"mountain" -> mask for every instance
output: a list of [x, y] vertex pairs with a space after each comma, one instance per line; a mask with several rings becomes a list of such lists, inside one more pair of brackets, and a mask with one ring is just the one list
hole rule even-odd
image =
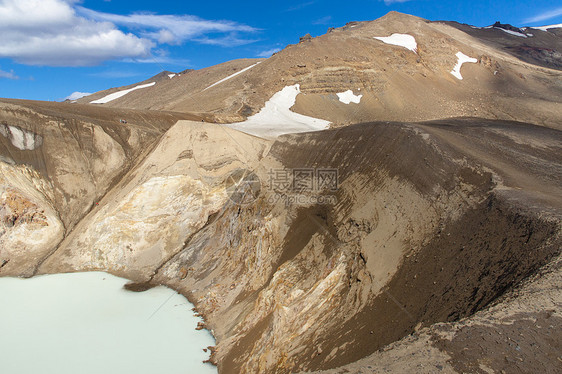
[[562, 70], [562, 43], [561, 34], [562, 30], [558, 28], [528, 28], [530, 27], [519, 28], [506, 24], [502, 24], [498, 22], [494, 25], [482, 28], [454, 22], [444, 22], [447, 24], [459, 29], [465, 33], [486, 43], [494, 48], [509, 54], [526, 62], [551, 69]]
[[560, 36], [550, 30], [518, 29], [502, 24], [480, 29], [456, 23], [430, 21], [393, 12], [376, 21], [352, 23], [316, 38], [306, 37], [268, 59], [236, 60], [198, 71], [165, 72], [137, 84], [99, 92], [71, 103], [48, 103], [1, 99], [0, 111], [0, 276], [29, 276], [59, 272], [104, 271], [131, 279], [137, 286], [166, 285], [185, 295], [193, 302], [217, 341], [211, 359], [221, 373], [364, 372], [511, 372], [556, 371], [559, 366], [561, 317], [562, 177], [562, 73], [557, 65]]
[[[375, 21], [354, 23], [288, 47], [266, 60], [238, 60], [159, 81], [154, 87], [138, 90], [104, 105], [112, 107], [213, 113], [219, 123], [242, 121], [249, 116], [257, 113], [272, 96], [287, 86], [299, 84], [301, 94], [297, 97], [294, 111], [340, 125], [374, 120], [393, 121], [418, 121], [467, 116], [494, 119], [514, 120], [559, 128], [562, 119], [558, 104], [562, 99], [562, 90], [559, 84], [561, 60], [560, 52], [548, 54], [547, 50], [561, 51], [562, 38], [548, 31], [534, 30], [534, 35], [525, 38], [507, 33], [498, 28], [478, 29], [453, 23], [433, 22], [415, 17], [393, 12]], [[399, 45], [387, 44], [375, 37], [388, 37], [395, 33], [413, 36], [417, 48], [415, 52]], [[461, 81], [451, 73], [458, 61], [457, 52], [479, 60], [475, 63], [463, 63]], [[344, 104], [336, 95], [349, 90], [362, 97], [359, 104]], [[104, 91], [78, 101], [87, 103], [109, 92]], [[251, 66], [249, 70], [210, 88], [213, 84]], [[157, 82], [156, 78], [140, 83]], [[530, 57], [523, 61], [522, 55]]]

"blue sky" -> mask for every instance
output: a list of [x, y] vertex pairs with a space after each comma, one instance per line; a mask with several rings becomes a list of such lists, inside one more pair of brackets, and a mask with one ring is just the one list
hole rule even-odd
[[191, 1], [177, 2], [134, 0], [0, 0], [0, 97], [46, 100], [62, 100], [74, 91], [91, 92], [141, 81], [164, 70], [178, 72], [189, 68], [198, 69], [237, 58], [265, 57], [289, 44], [298, 42], [299, 36], [309, 33], [315, 36], [324, 34], [328, 27], [339, 27], [350, 21], [374, 20], [393, 10], [415, 15], [432, 20], [453, 20], [478, 26], [486, 26], [498, 21], [519, 26], [536, 26], [562, 23], [562, 5], [548, 0], [525, 1], [503, 0], [490, 1], [476, 0], [441, 1], [435, 0], [339, 0], [307, 0], [268, 2], [252, 0], [242, 1]]

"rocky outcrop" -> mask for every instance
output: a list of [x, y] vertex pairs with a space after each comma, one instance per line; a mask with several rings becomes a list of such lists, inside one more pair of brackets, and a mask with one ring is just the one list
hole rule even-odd
[[[23, 102], [15, 100], [7, 100], [0, 105], [0, 261], [7, 261], [0, 271], [0, 275], [32, 275], [37, 265], [55, 249], [61, 241], [90, 210], [98, 205], [99, 201], [105, 194], [136, 161], [142, 154], [150, 151], [153, 143], [179, 118], [169, 114], [153, 114], [130, 111], [113, 111], [109, 109], [94, 109], [68, 104]], [[122, 126], [120, 118], [128, 118], [130, 126]]]
[[53, 249], [64, 236], [64, 226], [54, 205], [54, 195], [53, 186], [30, 167], [11, 165], [0, 161], [0, 258], [3, 265], [0, 270], [1, 275], [31, 275], [37, 263]]
[[99, 208], [94, 209], [65, 240], [54, 254], [40, 268], [40, 272], [67, 271], [105, 270], [139, 281], [149, 281], [156, 270], [180, 250], [190, 238], [207, 224], [210, 216], [217, 213], [225, 204], [228, 199], [226, 179], [232, 172], [244, 166], [244, 161], [237, 156], [238, 147], [232, 147], [232, 140], [237, 138], [252, 151], [252, 157], [256, 157], [267, 149], [267, 142], [251, 137], [245, 137], [233, 130], [207, 124], [203, 127], [199, 122], [178, 122], [160, 140], [153, 152], [124, 178], [100, 203]]

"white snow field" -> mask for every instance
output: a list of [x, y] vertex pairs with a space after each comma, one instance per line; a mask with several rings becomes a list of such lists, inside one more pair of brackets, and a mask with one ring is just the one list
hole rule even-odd
[[225, 78], [220, 80], [204, 89], [203, 91], [205, 91], [228, 80], [245, 72], [259, 64], [261, 61], [255, 64], [245, 68]]
[[352, 90], [347, 90], [347, 91], [335, 94], [338, 96], [340, 102], [347, 104], [354, 103], [359, 104], [363, 95], [354, 95]]
[[175, 77], [177, 75], [175, 74], [168, 74], [169, 78], [171, 79]]
[[104, 104], [124, 96], [129, 93], [136, 90], [150, 87], [155, 85], [157, 83], [155, 82], [150, 82], [152, 83], [142, 84], [144, 85], [139, 85], [130, 89], [115, 92], [104, 97], [90, 102], [92, 104]]
[[549, 29], [560, 28], [562, 28], [562, 24], [554, 24], [556, 25], [539, 26], [535, 27], [531, 27], [531, 28], [546, 31]]
[[296, 84], [291, 86], [287, 86], [272, 96], [270, 100], [266, 102], [264, 107], [260, 111], [243, 122], [228, 124], [226, 126], [243, 132], [249, 134], [268, 139], [273, 139], [283, 134], [305, 132], [324, 130], [329, 127], [330, 122], [325, 120], [314, 118], [293, 112], [289, 109], [295, 104], [296, 98], [300, 92], [300, 85]]
[[201, 319], [193, 315], [192, 306], [183, 296], [168, 288], [161, 286], [138, 293], [125, 290], [123, 286], [128, 280], [100, 272], [37, 276], [29, 279], [11, 278], [0, 278], [0, 298], [2, 302], [0, 316], [3, 326], [0, 336], [1, 372], [25, 374], [45, 373], [72, 374], [76, 373], [91, 374], [105, 373], [110, 374], [134, 373], [143, 374], [166, 373], [217, 373], [216, 367], [202, 363], [210, 356], [202, 349], [216, 344], [212, 336], [207, 330], [196, 331], [197, 324]]
[[406, 48], [417, 54], [417, 45], [416, 41], [414, 37], [408, 34], [403, 34], [395, 33], [388, 37], [373, 37], [376, 39], [388, 44], [399, 46]]
[[527, 38], [528, 36], [528, 35], [518, 32], [498, 27], [493, 27], [496, 29], [498, 29], [504, 31], [504, 32], [515, 36]]
[[13, 146], [23, 151], [34, 150], [42, 144], [42, 137], [32, 132], [27, 131], [18, 127], [4, 124], [0, 124], [0, 134], [10, 140]]
[[476, 63], [479, 61], [475, 58], [472, 58], [466, 55], [459, 51], [456, 55], [458, 59], [457, 63], [453, 69], [450, 73], [457, 78], [457, 79], [462, 80], [463, 78], [460, 71], [463, 64], [468, 62], [469, 63]]

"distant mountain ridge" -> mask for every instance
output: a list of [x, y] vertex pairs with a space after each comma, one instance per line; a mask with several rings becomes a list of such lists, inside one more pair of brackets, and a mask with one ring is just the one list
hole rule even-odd
[[[373, 120], [403, 121], [468, 116], [510, 119], [557, 127], [562, 123], [562, 115], [554, 103], [562, 101], [562, 90], [553, 78], [562, 75], [562, 37], [549, 31], [527, 29], [528, 37], [520, 37], [512, 26], [498, 24], [494, 27], [478, 28], [453, 22], [432, 22], [417, 17], [392, 12], [375, 21], [352, 23], [315, 38], [311, 38], [289, 46], [267, 59], [246, 59], [231, 61], [204, 69], [181, 73], [171, 79], [163, 72], [136, 85], [156, 82], [154, 87], [137, 90], [104, 105], [119, 108], [162, 110], [213, 114], [217, 122], [239, 122], [260, 111], [272, 96], [287, 86], [299, 84], [302, 93], [298, 96], [293, 111], [332, 122], [334, 126]], [[410, 37], [418, 47], [416, 51], [380, 41], [394, 34]], [[461, 67], [463, 81], [451, 74], [456, 64], [458, 51], [478, 62], [464, 63]], [[360, 104], [343, 104], [336, 95], [349, 90], [362, 97]], [[88, 103], [112, 92], [136, 86], [132, 85], [96, 93], [78, 100], [79, 103]], [[528, 98], [534, 99], [531, 106]]]

